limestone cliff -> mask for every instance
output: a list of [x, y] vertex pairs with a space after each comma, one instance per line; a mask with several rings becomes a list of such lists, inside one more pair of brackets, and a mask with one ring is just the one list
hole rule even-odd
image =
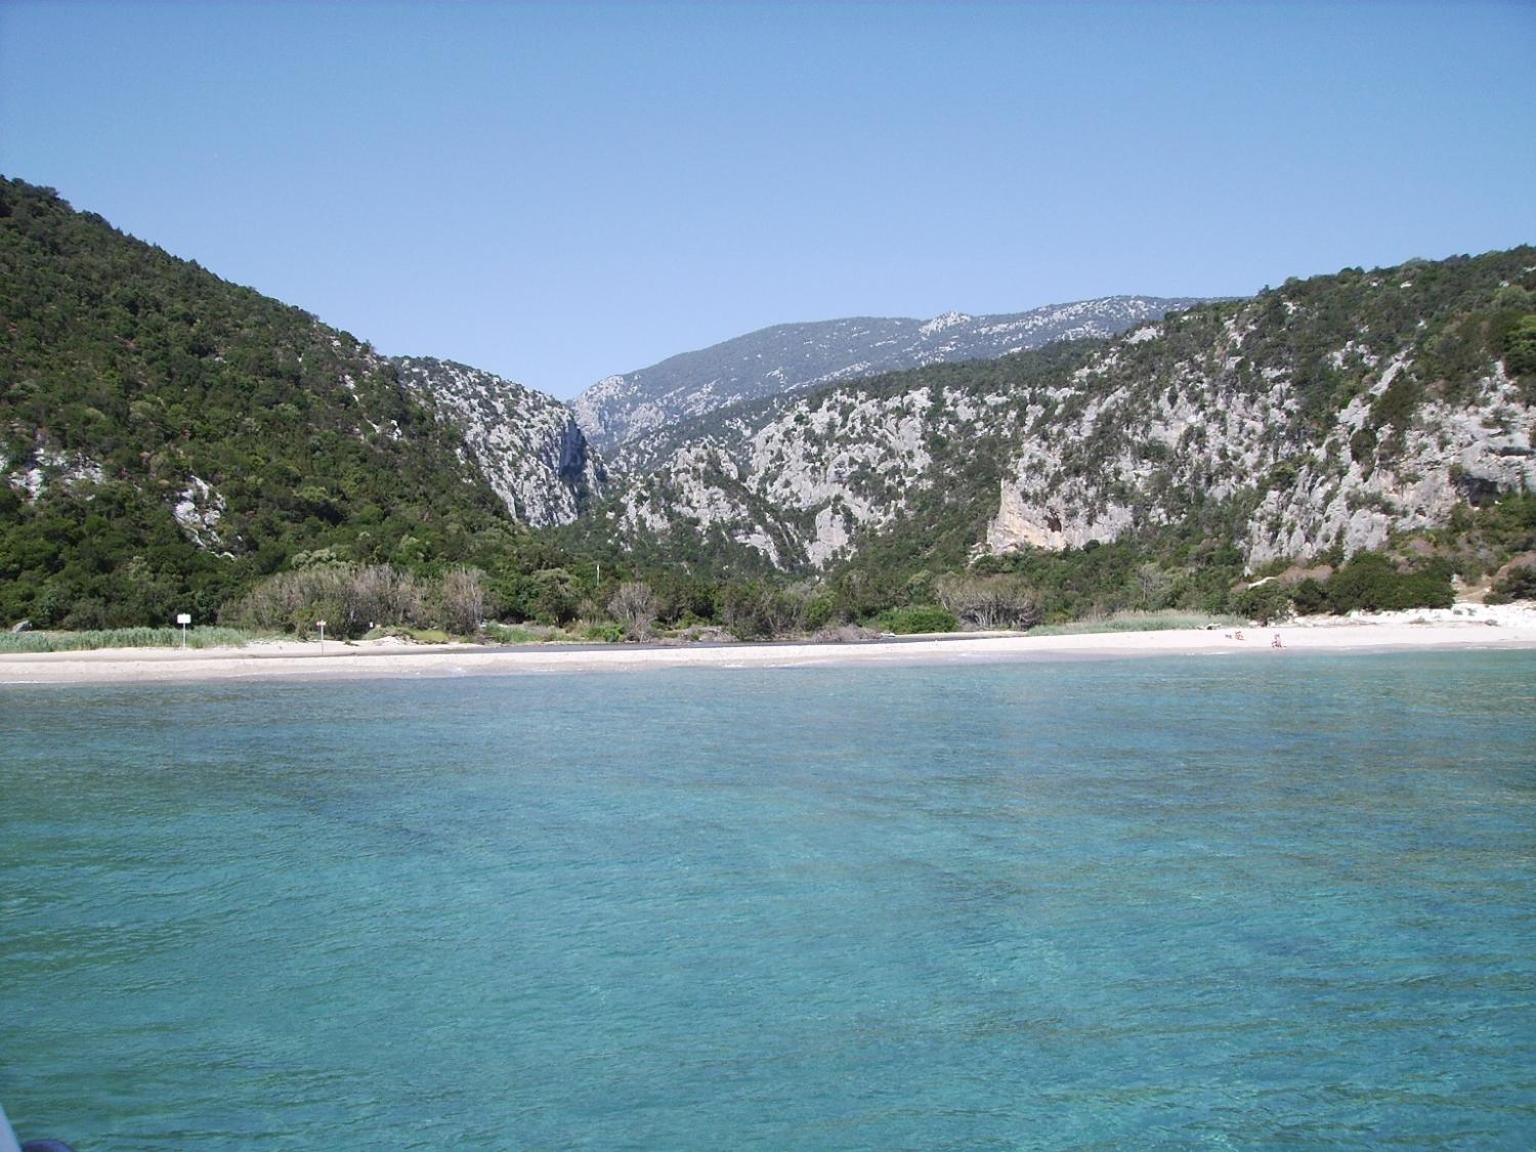
[[467, 454], [479, 468], [514, 519], [538, 527], [569, 523], [604, 492], [606, 477], [601, 463], [591, 450], [570, 409], [553, 398], [484, 371], [441, 359], [404, 357], [395, 361], [402, 383], [428, 401], [440, 417], [459, 431]]
[[1505, 361], [1505, 337], [1536, 310], [1536, 250], [1524, 249], [1293, 281], [1251, 299], [1202, 304], [1108, 341], [1060, 346], [985, 363], [938, 365], [740, 405], [677, 425], [625, 457], [633, 473], [619, 488], [619, 522], [624, 533], [693, 534], [751, 548], [782, 569], [819, 568], [898, 525], [912, 539], [967, 531], [972, 553], [1029, 547], [1060, 549], [1173, 526], [1196, 516], [1219, 526], [1253, 566], [1278, 557], [1304, 557], [1338, 544], [1348, 552], [1383, 544], [1391, 534], [1444, 525], [1459, 507], [1509, 491], [1536, 490], [1536, 379], [1514, 376]]

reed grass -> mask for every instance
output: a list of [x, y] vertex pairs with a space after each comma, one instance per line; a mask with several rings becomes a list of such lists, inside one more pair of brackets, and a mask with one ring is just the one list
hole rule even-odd
[[1072, 622], [1040, 626], [1030, 629], [1030, 635], [1049, 636], [1148, 631], [1179, 630], [1200, 630], [1211, 628], [1247, 627], [1250, 623], [1246, 618], [1228, 615], [1214, 615], [1166, 610], [1152, 612], [1142, 611], [1127, 611], [1104, 616], [1091, 617]]
[[495, 643], [508, 644], [531, 644], [547, 638], [523, 626], [487, 622], [482, 629], [485, 638]]
[[[19, 633], [0, 633], [0, 654], [15, 654], [78, 651], [112, 648], [160, 648], [181, 647], [182, 631], [174, 627], [133, 627], [117, 629], [78, 631], [31, 631]], [[230, 628], [209, 626], [187, 629], [185, 642], [187, 648], [241, 647], [253, 638], [252, 633]]]
[[432, 628], [392, 625], [372, 629], [362, 636], [362, 640], [377, 640], [387, 638], [400, 639], [422, 644], [444, 644], [463, 640], [467, 637]]

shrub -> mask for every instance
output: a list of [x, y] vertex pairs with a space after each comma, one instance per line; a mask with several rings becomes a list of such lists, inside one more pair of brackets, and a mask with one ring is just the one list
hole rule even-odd
[[436, 586], [424, 586], [410, 574], [387, 565], [355, 566], [327, 564], [277, 574], [268, 578], [221, 613], [221, 622], [263, 631], [312, 635], [319, 620], [325, 620], [327, 635], [343, 638], [358, 638], [374, 627], [435, 627], [461, 635], [476, 631], [485, 612], [484, 576], [476, 569], [460, 568], [449, 571]]
[[503, 644], [527, 644], [536, 642], [541, 638], [528, 628], [517, 626], [509, 626], [491, 622], [484, 624], [482, 630], [486, 639]]
[[421, 589], [412, 575], [387, 565], [375, 565], [351, 570], [350, 596], [353, 609], [360, 618], [371, 624], [397, 624], [421, 619], [423, 614]]
[[533, 574], [530, 580], [530, 594], [528, 598], [529, 615], [543, 623], [562, 625], [570, 622], [576, 618], [580, 604], [580, 593], [574, 576], [564, 568], [544, 569]]
[[754, 581], [726, 586], [721, 598], [721, 616], [726, 627], [739, 638], [745, 640], [769, 638], [804, 629], [810, 599], [796, 591], [779, 589], [766, 582]]
[[1334, 613], [1343, 614], [1353, 610], [1380, 611], [1428, 607], [1438, 608], [1449, 607], [1454, 601], [1449, 572], [1438, 567], [1408, 573], [1400, 572], [1384, 554], [1373, 552], [1359, 552], [1329, 579], [1327, 591], [1330, 607]]
[[[368, 621], [349, 622], [344, 598], [350, 577], [348, 569], [328, 566], [280, 573], [268, 578], [220, 614], [221, 622], [264, 631], [306, 634], [313, 629], [317, 620], [326, 619], [329, 633], [339, 637], [360, 635], [367, 630]], [[379, 624], [399, 624], [416, 622], [386, 619]]]
[[1037, 598], [1032, 588], [1020, 578], [1012, 575], [966, 575], [945, 575], [934, 584], [940, 604], [962, 623], [980, 630], [1009, 629], [1027, 629], [1039, 623], [1041, 614]]
[[811, 598], [807, 603], [805, 617], [805, 625], [808, 630], [819, 631], [828, 627], [838, 615], [836, 603], [832, 596], [822, 593]]
[[1495, 582], [1487, 599], [1489, 603], [1506, 603], [1512, 600], [1536, 599], [1536, 562], [1514, 566]]
[[1234, 597], [1233, 606], [1238, 613], [1256, 621], [1263, 627], [1274, 621], [1286, 618], [1291, 614], [1292, 606], [1291, 593], [1277, 581], [1272, 580], [1266, 583], [1245, 588]]
[[437, 621], [444, 630], [461, 635], [468, 635], [478, 630], [485, 615], [485, 594], [483, 573], [476, 569], [461, 567], [448, 571], [442, 579], [438, 599]]
[[1536, 375], [1536, 315], [1529, 315], [1522, 318], [1512, 326], [1504, 341], [1504, 362], [1507, 372], [1512, 376]]
[[1314, 578], [1308, 577], [1295, 586], [1291, 593], [1292, 602], [1297, 612], [1304, 615], [1321, 614], [1329, 610], [1329, 599], [1327, 591], [1321, 583]]
[[642, 640], [649, 638], [658, 615], [658, 601], [650, 586], [642, 582], [627, 582], [620, 585], [608, 602], [607, 611], [623, 628], [626, 635], [633, 639]]
[[901, 635], [907, 634], [952, 632], [958, 630], [958, 621], [954, 615], [940, 607], [928, 605], [893, 608], [880, 614], [876, 619], [876, 624], [883, 631]]

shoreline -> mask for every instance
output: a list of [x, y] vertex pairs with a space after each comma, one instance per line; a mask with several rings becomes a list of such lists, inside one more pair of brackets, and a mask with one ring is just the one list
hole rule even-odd
[[315, 680], [637, 671], [681, 667], [746, 668], [978, 663], [1187, 655], [1270, 654], [1279, 659], [1296, 652], [1359, 653], [1393, 651], [1536, 649], [1536, 611], [1513, 607], [1505, 612], [1454, 610], [1381, 614], [1371, 619], [1307, 619], [1270, 628], [1101, 632], [1042, 636], [965, 634], [838, 643], [777, 642], [706, 645], [625, 644], [484, 646], [465, 644], [402, 647], [398, 644], [327, 642], [282, 641], [237, 648], [98, 649], [91, 651], [0, 655], [0, 686], [227, 682], [245, 680]]

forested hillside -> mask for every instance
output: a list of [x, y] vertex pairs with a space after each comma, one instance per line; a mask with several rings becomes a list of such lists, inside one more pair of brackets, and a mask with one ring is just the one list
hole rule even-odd
[[1281, 601], [1333, 609], [1449, 599], [1452, 579], [1493, 580], [1496, 595], [1536, 592], [1536, 248], [1289, 281], [1252, 299], [1201, 303], [1107, 339], [1070, 340], [997, 359], [948, 363], [768, 395], [652, 428], [606, 469], [564, 405], [488, 373], [440, 359], [387, 359], [350, 335], [128, 236], [40, 188], [0, 180], [0, 622], [76, 628], [167, 622], [178, 612], [300, 630], [322, 614], [356, 632], [381, 619], [473, 630], [483, 618], [531, 619], [613, 636], [616, 618], [653, 616], [663, 624], [722, 623], [743, 637], [864, 620], [1023, 622], [1131, 608], [1274, 610]]
[[179, 609], [208, 621], [229, 595], [317, 550], [358, 561], [391, 561], [411, 566], [469, 560], [506, 548], [515, 531], [483, 475], [465, 459], [459, 434], [400, 382], [395, 366], [349, 334], [118, 232], [97, 216], [76, 212], [50, 191], [8, 179], [0, 183], [0, 620], [81, 626], [168, 620]]

